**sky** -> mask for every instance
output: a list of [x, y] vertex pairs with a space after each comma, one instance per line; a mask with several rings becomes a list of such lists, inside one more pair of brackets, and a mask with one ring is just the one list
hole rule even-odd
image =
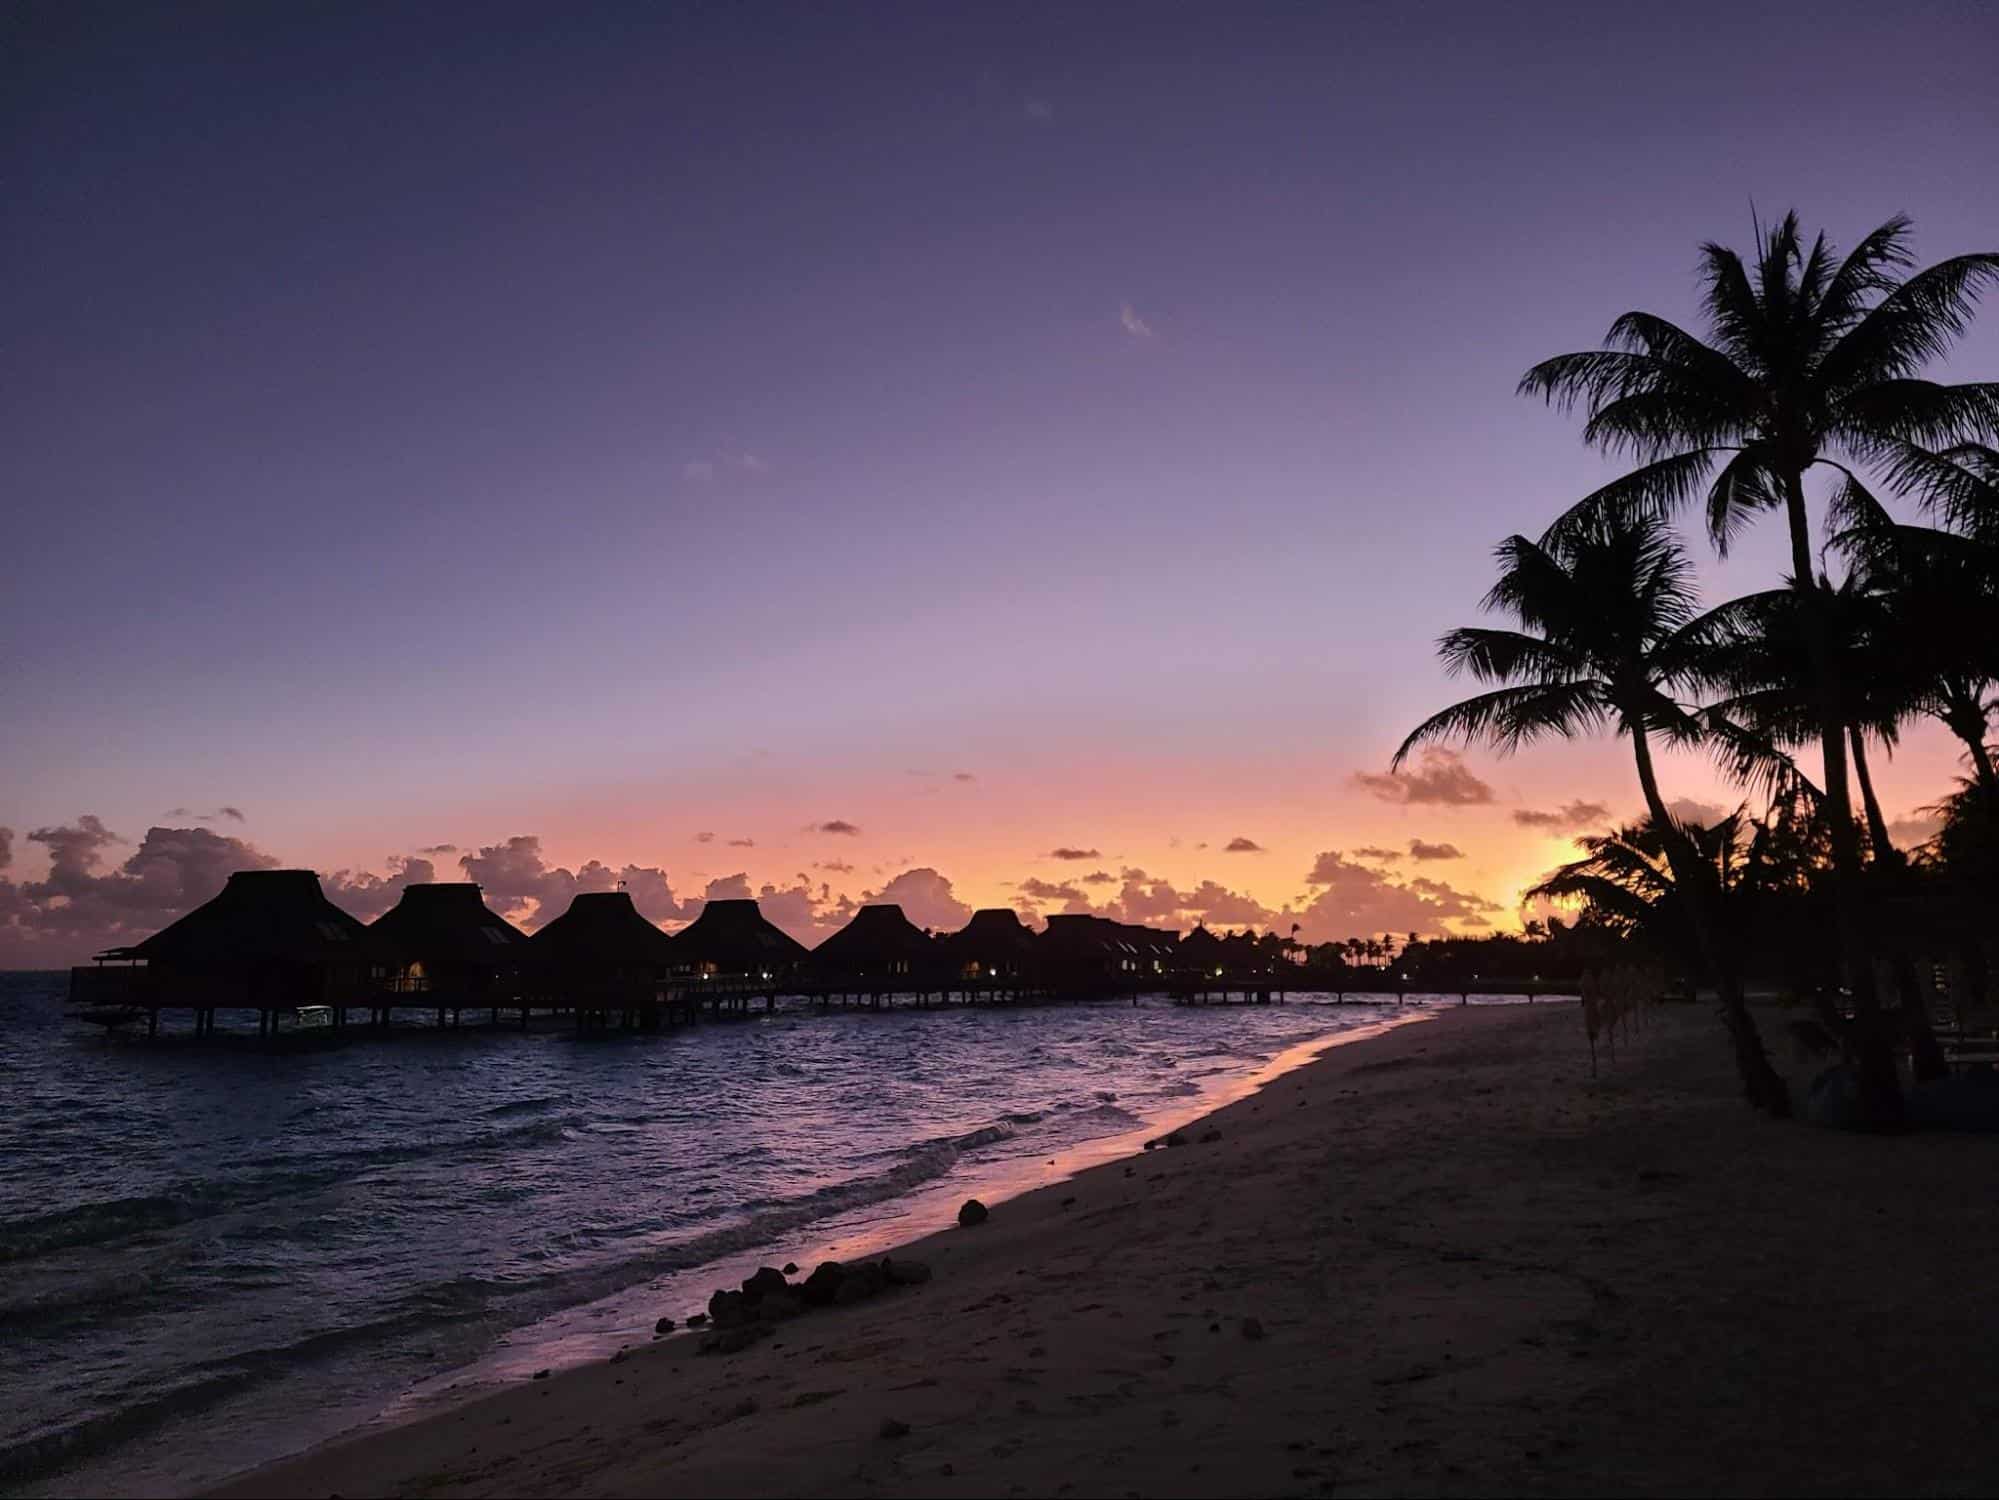
[[[1304, 937], [1515, 926], [1521, 890], [1570, 852], [1569, 837], [1639, 810], [1626, 747], [1610, 741], [1436, 759], [1381, 781], [1403, 733], [1453, 696], [1433, 641], [1477, 614], [1501, 537], [1534, 532], [1612, 472], [1565, 418], [1513, 393], [1531, 362], [1594, 342], [1629, 307], [1696, 320], [1695, 252], [1791, 208], [1842, 244], [1907, 211], [1924, 260], [1999, 245], [1998, 11], [1986, 6], [1284, 6], [25, 5], [0, 18], [4, 502], [0, 502], [0, 964], [59, 963], [155, 927], [247, 863], [311, 866], [362, 916], [411, 878], [473, 878], [522, 919], [620, 879], [669, 927], [710, 895], [753, 894], [808, 941], [870, 897], [943, 927], [974, 906], [1101, 910], [1169, 925], [1301, 924]], [[1943, 736], [1918, 730], [1877, 773], [1892, 818], [1913, 819], [1959, 769]], [[1720, 567], [1693, 535], [1711, 599], [1769, 585], [1783, 569], [1781, 537], [1765, 525]], [[1666, 762], [1670, 793], [1716, 808], [1740, 799], [1698, 759]], [[1988, 379], [1999, 366], [1996, 308], [1941, 373]]]

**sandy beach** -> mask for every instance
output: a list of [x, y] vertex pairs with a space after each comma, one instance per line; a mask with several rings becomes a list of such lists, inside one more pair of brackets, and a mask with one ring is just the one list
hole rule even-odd
[[684, 1334], [396, 1428], [372, 1430], [226, 1484], [222, 1496], [670, 1495], [1985, 1494], [1999, 1475], [1999, 1431], [1986, 1374], [1999, 1295], [1985, 1269], [1999, 1240], [1989, 1141], [1971, 1137], [1860, 1138], [1762, 1120], [1738, 1103], [1717, 1021], [1701, 1010], [1666, 1010], [1593, 1081], [1574, 1006], [1470, 1008], [1340, 1047], [1185, 1131], [1185, 1146], [1155, 1150], [998, 1205], [980, 1228], [947, 1228], [907, 1249], [933, 1269], [929, 1283], [795, 1319], [741, 1353], [705, 1354]]

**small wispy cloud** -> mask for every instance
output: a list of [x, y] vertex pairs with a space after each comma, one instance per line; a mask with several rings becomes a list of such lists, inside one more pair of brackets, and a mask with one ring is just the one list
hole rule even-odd
[[952, 778], [955, 782], [964, 783], [976, 782], [977, 778], [974, 773], [963, 771], [953, 772]]
[[1126, 333], [1135, 338], [1151, 338], [1155, 336], [1152, 328], [1136, 311], [1129, 301], [1121, 304], [1119, 317], [1121, 325]]
[[712, 843], [716, 836], [712, 831], [702, 831], [696, 833], [694, 837], [696, 842], [704, 844]]
[[1462, 850], [1449, 842], [1430, 842], [1417, 838], [1411, 840], [1408, 846], [1410, 857], [1418, 861], [1452, 860], [1464, 857]]
[[1030, 95], [1023, 98], [1023, 115], [1027, 120], [1040, 124], [1051, 123], [1055, 116], [1055, 108], [1052, 101], [1042, 97]]
[[1070, 846], [1062, 846], [1051, 850], [1049, 857], [1064, 861], [1096, 860], [1102, 857], [1099, 850], [1095, 848], [1085, 848]]
[[1241, 853], [1260, 853], [1265, 852], [1262, 846], [1250, 838], [1243, 836], [1236, 836], [1229, 841], [1222, 852]]
[[832, 819], [808, 826], [807, 831], [833, 835], [850, 836], [858, 836], [861, 831], [858, 826], [844, 819]]
[[753, 838], [744, 837], [727, 840], [729, 847], [740, 848], [751, 848], [756, 846]]

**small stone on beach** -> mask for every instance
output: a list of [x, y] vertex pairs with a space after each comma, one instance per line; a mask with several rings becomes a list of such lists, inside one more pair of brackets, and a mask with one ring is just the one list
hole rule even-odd
[[989, 1209], [976, 1198], [967, 1200], [958, 1212], [958, 1224], [962, 1227], [971, 1227], [985, 1223], [989, 1217]]

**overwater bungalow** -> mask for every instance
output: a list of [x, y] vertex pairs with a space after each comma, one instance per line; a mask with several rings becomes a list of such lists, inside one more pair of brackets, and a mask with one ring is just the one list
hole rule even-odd
[[1158, 940], [1172, 941], [1178, 936], [1093, 915], [1059, 914], [1050, 917], [1037, 945], [1044, 975], [1050, 984], [1063, 991], [1085, 991], [1101, 987], [1120, 991], [1132, 989], [1161, 973]]
[[824, 940], [806, 959], [806, 968], [819, 983], [860, 993], [921, 992], [944, 986], [943, 963], [937, 942], [908, 920], [899, 904], [864, 904], [847, 925]]
[[1225, 966], [1226, 952], [1222, 940], [1203, 925], [1197, 925], [1180, 940], [1174, 967], [1186, 974], [1220, 977]]
[[1017, 912], [1008, 908], [988, 908], [975, 911], [965, 928], [937, 939], [939, 950], [959, 983], [972, 989], [990, 986], [1004, 989], [1020, 987], [1034, 975], [1037, 947], [1034, 934], [1022, 923]]
[[191, 1008], [198, 1035], [212, 1031], [217, 1009], [256, 1009], [262, 1031], [276, 1026], [279, 1016], [309, 1008], [323, 1020], [322, 1006], [338, 1009], [370, 1003], [397, 960], [368, 928], [326, 898], [312, 870], [254, 870], [231, 874], [221, 893], [142, 942], [100, 953], [96, 965], [71, 970], [71, 998], [90, 1007], [130, 1007], [145, 1014], [154, 1031], [161, 1008]]
[[808, 951], [795, 939], [764, 918], [756, 901], [749, 899], [708, 900], [699, 916], [675, 936], [677, 971], [700, 979], [736, 979], [761, 982], [776, 981], [790, 977], [805, 958]]
[[484, 904], [479, 885], [468, 881], [406, 885], [397, 904], [370, 925], [370, 930], [397, 962], [386, 988], [399, 995], [435, 995], [440, 1004], [497, 1005], [510, 1002], [519, 989], [521, 972], [530, 962], [530, 938]]
[[669, 999], [668, 982], [677, 960], [677, 942], [637, 912], [627, 891], [578, 893], [566, 911], [535, 933], [528, 941], [528, 987], [542, 997], [540, 1003], [574, 1007], [579, 1025], [607, 1022], [614, 1013], [637, 1025], [656, 1026]]
[[1146, 976], [1164, 976], [1176, 966], [1179, 944], [1179, 933], [1175, 930], [1157, 929], [1138, 924], [1122, 923], [1127, 941], [1132, 945], [1137, 963], [1136, 973]]

